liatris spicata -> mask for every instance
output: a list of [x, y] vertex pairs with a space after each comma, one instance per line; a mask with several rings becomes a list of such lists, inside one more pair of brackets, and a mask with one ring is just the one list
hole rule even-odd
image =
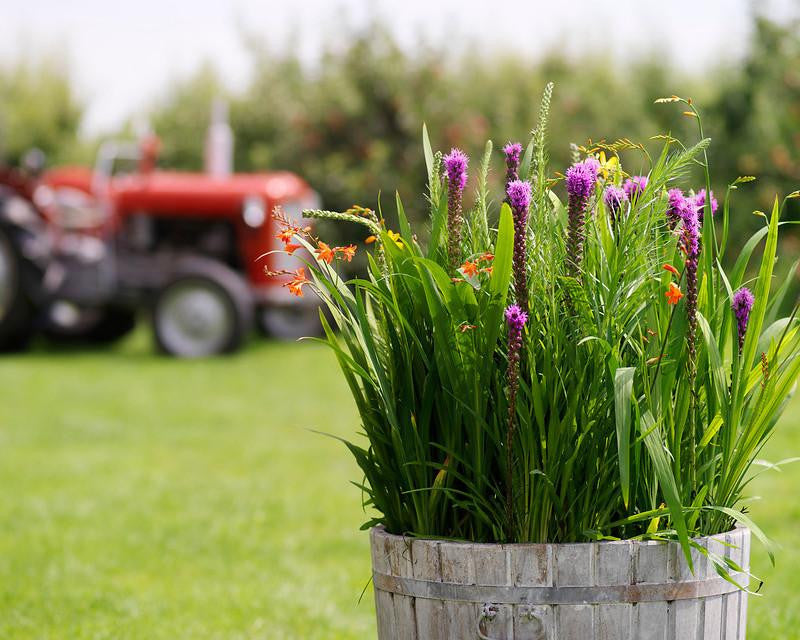
[[686, 214], [688, 208], [693, 204], [687, 199], [679, 188], [673, 188], [668, 191], [668, 206], [666, 214], [670, 229], [674, 229], [678, 222], [682, 220]]
[[603, 201], [611, 214], [612, 222], [616, 222], [618, 212], [623, 205], [623, 203], [628, 203], [628, 197], [623, 188], [613, 185], [608, 185], [604, 191], [603, 196]]
[[[706, 202], [706, 190], [701, 188], [695, 195], [692, 201], [697, 210], [699, 223], [702, 225], [704, 220], [704, 214]], [[711, 212], [712, 216], [715, 214], [718, 208], [718, 203], [711, 191]]]
[[698, 293], [698, 266], [700, 250], [700, 227], [696, 209], [691, 206], [685, 208], [683, 212], [683, 228], [682, 247], [686, 256], [686, 305], [688, 325], [687, 332], [687, 339], [689, 358], [690, 376], [694, 377], [696, 362], [697, 301]]
[[454, 271], [460, 263], [461, 251], [461, 228], [463, 224], [462, 209], [462, 198], [467, 179], [468, 156], [458, 148], [453, 148], [450, 153], [442, 159], [447, 177], [448, 195], [448, 253], [450, 270]]
[[519, 179], [519, 173], [518, 175], [522, 151], [522, 145], [519, 143], [508, 142], [503, 148], [503, 152], [505, 156], [506, 166], [507, 170], [506, 175], [506, 190], [511, 182]]
[[738, 342], [739, 353], [741, 354], [744, 344], [745, 336], [751, 310], [754, 303], [754, 296], [750, 290], [746, 287], [742, 287], [734, 293], [732, 301], [732, 308], [737, 322]]
[[528, 311], [527, 266], [527, 256], [526, 245], [528, 216], [532, 193], [531, 186], [527, 181], [515, 180], [508, 185], [507, 195], [512, 211], [514, 227], [513, 273], [514, 283], [515, 301], [524, 313]]
[[510, 305], [505, 312], [505, 317], [508, 327], [508, 367], [507, 372], [508, 394], [508, 419], [506, 439], [507, 472], [506, 485], [506, 513], [509, 541], [513, 536], [513, 442], [515, 429], [516, 397], [519, 386], [519, 365], [522, 346], [522, 331], [528, 318], [527, 314], [517, 305]]
[[646, 189], [648, 182], [647, 176], [633, 176], [626, 180], [623, 186], [625, 192], [630, 200], [634, 200]]
[[578, 279], [582, 260], [585, 238], [585, 223], [586, 211], [590, 197], [593, 192], [597, 176], [596, 167], [581, 163], [576, 163], [566, 171], [566, 184], [568, 195], [568, 222], [566, 247], [567, 255], [567, 274]]

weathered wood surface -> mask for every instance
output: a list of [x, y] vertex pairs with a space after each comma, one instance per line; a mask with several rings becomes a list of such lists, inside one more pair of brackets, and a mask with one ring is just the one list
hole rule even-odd
[[[745, 640], [747, 596], [720, 579], [707, 557], [693, 550], [694, 575], [689, 569], [679, 545], [654, 542], [610, 542], [579, 544], [486, 545], [403, 538], [376, 528], [371, 531], [372, 555], [379, 640], [585, 640]], [[750, 532], [742, 528], [698, 542], [713, 554], [730, 558], [745, 570], [749, 570]], [[558, 593], [560, 604], [532, 603], [522, 596]], [[609, 602], [608, 593], [626, 593], [624, 601]], [[720, 594], [693, 598], [696, 592]], [[670, 594], [674, 599], [661, 599], [660, 594]]]

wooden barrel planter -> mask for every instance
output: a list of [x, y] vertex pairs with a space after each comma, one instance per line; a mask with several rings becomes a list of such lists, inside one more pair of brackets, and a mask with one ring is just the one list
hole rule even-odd
[[[695, 574], [690, 571], [677, 543], [623, 541], [568, 544], [474, 544], [411, 538], [389, 534], [379, 527], [371, 530], [373, 573], [379, 640], [743, 640], [746, 636], [747, 594], [719, 576], [705, 556], [693, 550]], [[729, 557], [745, 570], [749, 569], [750, 531], [742, 527], [728, 533], [696, 540], [717, 555]], [[741, 585], [747, 582], [745, 574], [732, 574]]]

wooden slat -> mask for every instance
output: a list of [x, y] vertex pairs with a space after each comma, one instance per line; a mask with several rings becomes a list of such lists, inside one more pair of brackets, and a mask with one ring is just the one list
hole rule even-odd
[[[448, 640], [444, 624], [444, 610], [442, 601], [417, 598], [415, 607], [417, 628], [417, 634], [420, 640]], [[435, 581], [441, 581], [441, 568], [439, 550], [439, 542], [427, 540], [414, 540], [412, 544], [413, 578]]]
[[[468, 585], [476, 585], [476, 575], [473, 550], [474, 544], [449, 543], [440, 545], [439, 549], [441, 566], [440, 575], [443, 582]], [[480, 605], [474, 603], [442, 601], [444, 621], [444, 632], [448, 638], [476, 638], [476, 630], [480, 613]]]

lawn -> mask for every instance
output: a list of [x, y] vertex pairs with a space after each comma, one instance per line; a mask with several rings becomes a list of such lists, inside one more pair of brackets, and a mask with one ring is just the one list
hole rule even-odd
[[[359, 493], [348, 481], [359, 479], [355, 466], [340, 443], [309, 431], [315, 429], [350, 437], [358, 427], [354, 409], [329, 353], [321, 345], [256, 342], [238, 356], [201, 362], [174, 361], [153, 355], [147, 336], [139, 332], [112, 351], [54, 352], [43, 351], [0, 359], [0, 638], [131, 639], [374, 638], [371, 589], [358, 601], [369, 577], [368, 540], [358, 528], [363, 519]], [[800, 465], [762, 475], [753, 488], [766, 499], [751, 506], [767, 533], [782, 545], [775, 570], [757, 546], [754, 571], [766, 579], [762, 597], [751, 599], [750, 639], [797, 638], [800, 623], [797, 594], [800, 589]], [[765, 456], [773, 460], [800, 454], [800, 402], [794, 400]]]

